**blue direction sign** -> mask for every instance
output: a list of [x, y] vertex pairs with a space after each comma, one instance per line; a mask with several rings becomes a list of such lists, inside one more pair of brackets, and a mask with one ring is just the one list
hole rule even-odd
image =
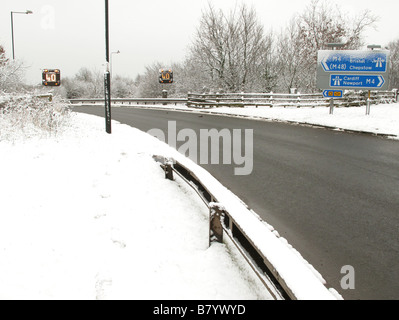
[[353, 75], [347, 74], [349, 75], [339, 74], [331, 74], [330, 77], [330, 87], [335, 88], [333, 87], [340, 88], [354, 88], [375, 89], [379, 89], [384, 85], [385, 81], [384, 77], [380, 75]]
[[383, 73], [387, 72], [387, 67], [389, 58], [387, 51], [362, 51], [347, 50], [343, 51], [320, 51], [320, 62], [325, 72], [367, 72], [376, 72]]
[[341, 90], [324, 90], [323, 92], [323, 96], [326, 98], [343, 98], [343, 91]]

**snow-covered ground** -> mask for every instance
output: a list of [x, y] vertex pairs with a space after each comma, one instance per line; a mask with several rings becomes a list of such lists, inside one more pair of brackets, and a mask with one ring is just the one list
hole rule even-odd
[[168, 154], [171, 149], [154, 138], [140, 131], [114, 122], [112, 135], [105, 134], [103, 119], [87, 115], [73, 114], [68, 127], [56, 137], [33, 137], [19, 136], [19, 131], [9, 132], [8, 141], [0, 141], [1, 168], [0, 173], [0, 299], [245, 299], [271, 299], [258, 280], [231, 246], [216, 244], [208, 248], [209, 211], [188, 186], [164, 179], [164, 172], [152, 158], [153, 154]]
[[329, 108], [325, 107], [317, 107], [313, 108], [305, 107], [300, 108], [290, 107], [285, 108], [281, 107], [277, 107], [271, 108], [267, 107], [251, 108], [220, 108], [215, 110], [215, 112], [240, 115], [248, 117], [254, 117], [265, 118], [275, 120], [286, 121], [333, 127], [338, 129], [351, 130], [391, 136], [391, 138], [399, 139], [399, 103], [394, 104], [388, 104], [372, 105], [370, 115], [366, 115], [366, 107], [334, 108], [333, 114], [329, 114]]
[[[200, 109], [192, 109], [182, 105], [177, 106], [163, 107], [166, 108], [194, 112], [207, 112], [216, 114], [242, 116], [247, 118], [260, 119], [266, 119], [276, 121], [282, 121], [295, 122], [304, 124], [319, 125], [345, 130], [350, 130], [370, 133], [387, 136], [393, 139], [399, 139], [399, 103], [389, 104], [372, 105], [370, 115], [366, 115], [366, 107], [334, 108], [333, 114], [329, 114], [329, 107], [303, 107], [299, 108], [293, 107], [261, 107], [231, 108], [227, 107]], [[161, 106], [144, 106], [148, 108], [154, 107], [158, 108]]]

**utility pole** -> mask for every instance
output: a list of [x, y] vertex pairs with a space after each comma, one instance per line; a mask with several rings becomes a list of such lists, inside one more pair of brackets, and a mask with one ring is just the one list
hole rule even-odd
[[13, 12], [11, 12], [11, 25], [12, 41], [12, 52], [13, 60], [15, 60], [15, 56], [14, 43], [14, 36], [13, 21]]
[[105, 0], [105, 22], [106, 56], [106, 68], [104, 76], [105, 96], [105, 111], [106, 127], [106, 131], [109, 135], [112, 133], [111, 124], [111, 86], [110, 69], [110, 65], [109, 42], [109, 1]]

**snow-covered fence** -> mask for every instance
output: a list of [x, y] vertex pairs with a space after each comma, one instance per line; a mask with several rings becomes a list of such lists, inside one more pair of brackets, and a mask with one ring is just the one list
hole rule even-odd
[[[310, 107], [323, 106], [328, 107], [330, 104], [330, 99], [324, 97], [321, 93], [309, 94], [284, 94], [271, 92], [269, 93], [224, 93], [206, 94], [188, 93], [187, 106], [196, 108], [219, 107], [247, 107], [251, 106], [258, 107]], [[342, 99], [335, 99], [334, 103], [338, 107], [361, 106], [366, 104], [368, 96], [368, 91], [361, 91], [359, 92], [347, 91]], [[371, 91], [371, 100], [373, 104], [386, 103], [392, 103], [397, 101], [398, 97], [398, 90], [391, 91]]]
[[223, 241], [223, 235], [227, 235], [229, 239], [239, 251], [270, 293], [275, 299], [310, 300], [328, 299], [332, 300], [343, 299], [334, 289], [327, 289], [325, 281], [319, 273], [294, 249], [269, 225], [263, 221], [240, 200], [229, 191], [218, 183], [210, 174], [200, 167], [191, 168], [191, 166], [172, 159], [166, 159], [161, 156], [154, 156], [155, 160], [161, 162], [165, 172], [165, 178], [173, 180], [174, 173], [194, 189], [210, 210], [210, 219], [209, 244]]
[[[321, 93], [309, 94], [284, 94], [270, 92], [272, 93], [228, 93], [204, 94], [188, 93], [187, 98], [114, 98], [111, 100], [112, 104], [125, 106], [136, 105], [157, 105], [155, 104], [170, 105], [186, 104], [189, 107], [199, 108], [220, 107], [245, 107], [249, 106], [262, 107], [312, 107], [321, 106], [330, 107], [330, 100], [324, 97]], [[366, 104], [368, 96], [368, 91], [358, 92], [351, 91], [346, 93], [344, 99], [335, 99], [334, 103], [336, 107], [362, 106]], [[398, 102], [398, 89], [391, 91], [371, 91], [371, 98], [372, 104], [387, 103]], [[103, 98], [91, 98], [89, 99], [81, 98], [79, 99], [69, 99], [70, 103], [74, 105], [96, 105], [105, 103]]]
[[[186, 104], [188, 99], [182, 98], [112, 98], [111, 101], [112, 104], [127, 105], [144, 105], [161, 104], [165, 105], [166, 104], [175, 104], [173, 105], [182, 104]], [[105, 99], [87, 99], [81, 98], [83, 99], [70, 99], [71, 104], [90, 105], [103, 104]]]

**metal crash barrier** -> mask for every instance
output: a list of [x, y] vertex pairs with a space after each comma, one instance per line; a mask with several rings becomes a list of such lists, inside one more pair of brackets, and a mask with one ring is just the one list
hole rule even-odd
[[[162, 156], [154, 156], [154, 160], [160, 163], [165, 173], [165, 178], [173, 181], [175, 179], [174, 174], [180, 178], [190, 186], [199, 196], [209, 210], [209, 246], [216, 242], [222, 243], [225, 235], [233, 243], [268, 291], [276, 300], [296, 300], [301, 299], [300, 288], [292, 288], [281, 275], [277, 269], [264, 253], [257, 246], [251, 238], [251, 235], [244, 230], [229, 211], [220, 203], [216, 197], [201, 181], [195, 173], [181, 163], [173, 159], [169, 159]], [[320, 283], [319, 290], [325, 298], [336, 300], [339, 294], [335, 295], [322, 284], [319, 279], [310, 279]], [[319, 299], [318, 292], [309, 299]], [[248, 209], [248, 215], [252, 214]], [[263, 222], [257, 221], [261, 224]]]

